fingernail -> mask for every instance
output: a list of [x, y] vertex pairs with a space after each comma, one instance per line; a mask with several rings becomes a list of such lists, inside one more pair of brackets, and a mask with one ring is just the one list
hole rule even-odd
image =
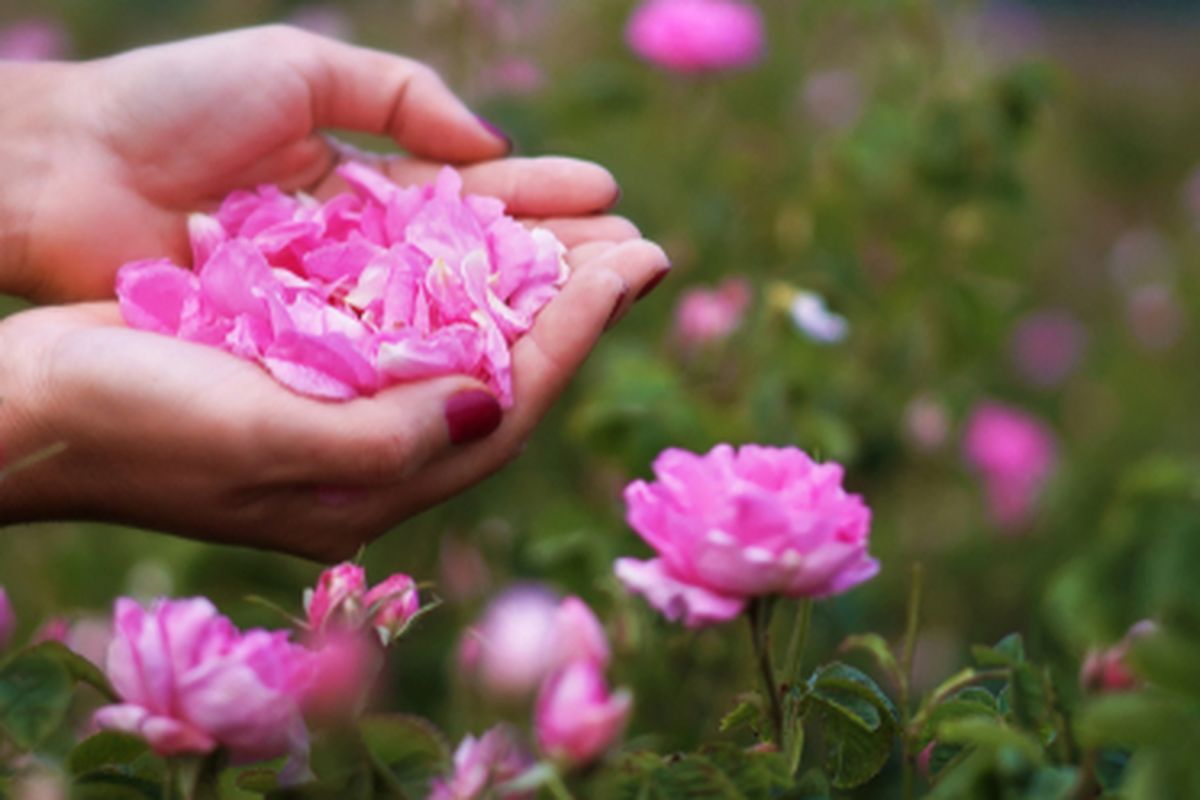
[[646, 296], [658, 286], [670, 271], [669, 266], [654, 276], [647, 282], [639, 293], [636, 299], [639, 300]]
[[496, 398], [485, 390], [471, 389], [457, 393], [448, 399], [445, 406], [445, 414], [451, 442], [457, 445], [477, 440], [488, 435], [498, 427], [502, 418], [502, 411]]
[[625, 308], [625, 300], [628, 296], [629, 290], [626, 285], [620, 292], [614, 304], [609, 317], [605, 325], [605, 330], [610, 329], [623, 315]]
[[477, 121], [491, 134], [505, 143], [507, 149], [510, 153], [513, 149], [513, 140], [506, 133], [493, 123], [480, 115], [476, 115]]
[[621, 200], [623, 195], [623, 191], [620, 186], [617, 186], [613, 197], [609, 205], [609, 209], [615, 207], [619, 204]]

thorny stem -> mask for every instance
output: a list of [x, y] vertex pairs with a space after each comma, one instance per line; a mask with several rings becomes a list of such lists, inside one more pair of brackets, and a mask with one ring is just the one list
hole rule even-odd
[[906, 800], [913, 799], [914, 781], [912, 742], [910, 696], [910, 689], [912, 678], [912, 665], [919, 625], [920, 609], [923, 586], [923, 566], [918, 562], [913, 565], [908, 602], [905, 635], [901, 659], [901, 670], [899, 692], [900, 696], [902, 764], [902, 797]]
[[752, 642], [769, 703], [771, 723], [776, 743], [783, 747], [783, 715], [778, 683], [775, 677], [771, 654], [769, 626], [773, 599], [765, 596], [752, 599], [746, 610], [751, 629]]

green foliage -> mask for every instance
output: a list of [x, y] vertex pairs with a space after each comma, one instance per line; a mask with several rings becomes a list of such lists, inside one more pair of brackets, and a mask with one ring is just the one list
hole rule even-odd
[[850, 666], [835, 662], [820, 668], [810, 677], [799, 698], [804, 715], [820, 725], [821, 746], [825, 749], [824, 765], [835, 788], [855, 788], [868, 781], [880, 772], [891, 754], [896, 737], [897, 713], [891, 701], [868, 675]]
[[72, 691], [71, 675], [60, 660], [44, 653], [30, 651], [19, 654], [0, 666], [0, 733], [19, 748], [28, 750], [39, 745], [58, 729], [64, 720], [71, 701]]

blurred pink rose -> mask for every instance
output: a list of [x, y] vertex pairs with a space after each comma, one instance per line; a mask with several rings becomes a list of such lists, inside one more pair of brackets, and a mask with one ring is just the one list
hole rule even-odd
[[741, 0], [646, 0], [634, 11], [626, 30], [626, 39], [630, 47], [642, 58], [671, 70], [686, 73], [723, 70], [748, 66], [760, 58], [764, 49], [764, 28], [761, 14], [755, 6]]
[[126, 732], [144, 738], [161, 756], [208, 752], [223, 746], [236, 763], [263, 760], [288, 754], [304, 758], [309, 741], [298, 703], [309, 682], [310, 658], [306, 650], [288, 641], [288, 633], [259, 630], [241, 632], [206, 599], [160, 600], [148, 612], [128, 598], [120, 598], [115, 604], [115, 635], [107, 654], [106, 673], [123, 702], [98, 709], [94, 720], [101, 728]]
[[521, 747], [514, 732], [506, 726], [500, 725], [487, 731], [477, 739], [468, 735], [459, 745], [453, 757], [453, 773], [448, 777], [434, 780], [428, 800], [476, 800], [486, 797], [498, 800], [532, 800], [537, 792], [498, 792], [497, 787], [517, 777], [534, 764], [533, 760]]
[[936, 399], [927, 395], [921, 395], [914, 398], [905, 409], [904, 426], [907, 437], [918, 449], [927, 452], [938, 450], [946, 443], [950, 429], [950, 423], [945, 407]]
[[522, 585], [510, 589], [492, 601], [478, 624], [466, 633], [459, 652], [460, 668], [488, 694], [500, 700], [517, 700], [531, 695], [551, 672], [572, 661], [587, 660], [606, 665], [610, 657], [608, 644], [603, 628], [591, 610], [577, 596], [560, 600], [551, 592], [537, 585]]
[[1055, 437], [1049, 428], [1024, 412], [993, 402], [984, 402], [976, 408], [969, 419], [964, 440], [964, 453], [967, 461], [983, 478], [993, 519], [1003, 528], [1016, 529], [1028, 522], [1032, 515], [1038, 497], [1056, 462]]
[[659, 555], [650, 562], [621, 557], [615, 564], [616, 574], [628, 589], [641, 594], [669, 619], [694, 627], [730, 620], [743, 611], [750, 597], [779, 594], [796, 597], [821, 597], [841, 593], [875, 576], [880, 564], [867, 553], [871, 513], [860, 496], [844, 491], [841, 465], [816, 463], [799, 449], [745, 445], [738, 449], [722, 444], [703, 456], [677, 449], [666, 449], [654, 462], [656, 482], [634, 481], [625, 490], [628, 522]]
[[395, 639], [406, 627], [408, 623], [420, 609], [420, 601], [416, 582], [406, 574], [396, 573], [372, 588], [365, 596], [365, 604], [371, 612], [370, 624], [380, 635], [381, 639], [385, 644]]
[[301, 708], [306, 718], [325, 724], [336, 724], [356, 718], [365, 708], [384, 663], [384, 653], [377, 640], [361, 631], [341, 630], [334, 629], [307, 642], [309, 654], [308, 681], [300, 697]]
[[547, 79], [545, 73], [537, 63], [527, 58], [514, 56], [501, 59], [486, 67], [479, 79], [480, 91], [489, 95], [529, 95], [537, 92], [545, 86]]
[[117, 275], [117, 294], [128, 325], [216, 347], [260, 364], [280, 382], [300, 394], [337, 401], [370, 394], [385, 386], [435, 376], [464, 373], [488, 384], [505, 408], [512, 402], [510, 346], [532, 326], [535, 315], [562, 288], [568, 273], [562, 244], [546, 228], [529, 229], [504, 213], [504, 203], [494, 198], [461, 194], [462, 179], [451, 167], [444, 168], [432, 186], [401, 188], [362, 164], [345, 164], [337, 171], [353, 190], [320, 203], [308, 197], [289, 197], [270, 185], [229, 195], [214, 216], [193, 215], [190, 226], [194, 272], [160, 259], [127, 263]]
[[1014, 330], [1010, 346], [1011, 358], [1019, 374], [1029, 383], [1036, 386], [1047, 387], [1061, 383], [1077, 368], [1086, 346], [1087, 333], [1078, 320], [1065, 311], [1052, 309], [1032, 313], [1023, 318]]
[[16, 627], [17, 622], [15, 613], [5, 589], [0, 586], [0, 651], [4, 650], [10, 642]]
[[1146, 350], [1157, 352], [1167, 350], [1180, 338], [1185, 324], [1184, 313], [1170, 287], [1162, 284], [1148, 284], [1133, 291], [1128, 295], [1126, 313], [1128, 325], [1138, 343]]
[[0, 29], [0, 60], [34, 61], [62, 60], [67, 57], [71, 48], [69, 34], [60, 23], [47, 19], [28, 19]]
[[54, 642], [65, 644], [70, 630], [71, 621], [65, 616], [57, 615], [46, 619], [42, 623], [33, 634], [30, 641], [35, 644], [45, 642]]
[[857, 78], [851, 71], [834, 69], [815, 73], [807, 78], [803, 86], [803, 102], [806, 116], [821, 127], [836, 131], [843, 131], [853, 127], [861, 116], [863, 105], [862, 89]]
[[473, 543], [454, 535], [448, 535], [441, 538], [439, 560], [439, 589], [448, 599], [460, 601], [486, 593], [491, 582], [491, 573], [478, 547]]
[[627, 723], [632, 707], [632, 698], [628, 691], [620, 690], [610, 694], [600, 665], [587, 659], [571, 663], [550, 677], [539, 694], [535, 715], [535, 725], [539, 747], [550, 758], [574, 767], [583, 766], [598, 759], [621, 735]]
[[751, 299], [749, 284], [742, 278], [729, 278], [713, 289], [697, 288], [689, 290], [683, 294], [676, 309], [674, 327], [675, 336], [687, 346], [698, 346], [724, 339], [739, 327]]
[[1134, 690], [1141, 685], [1141, 681], [1132, 671], [1127, 662], [1130, 647], [1138, 640], [1154, 634], [1158, 629], [1157, 624], [1151, 620], [1142, 620], [1131, 627], [1121, 641], [1106, 649], [1095, 649], [1088, 652], [1081, 670], [1080, 681], [1085, 691], [1093, 693], [1116, 693]]
[[85, 658], [98, 666], [103, 667], [107, 651], [113, 637], [113, 629], [111, 621], [107, 618], [98, 616], [84, 616], [72, 622], [63, 643], [77, 654]]
[[354, 23], [348, 14], [342, 9], [332, 4], [302, 6], [287, 16], [284, 21], [289, 24], [320, 35], [344, 41], [351, 41], [354, 37]]
[[366, 598], [367, 586], [364, 568], [355, 564], [346, 562], [324, 570], [319, 577], [316, 587], [305, 592], [304, 603], [309, 630], [318, 634], [327, 628], [358, 629], [364, 624], [367, 604]]

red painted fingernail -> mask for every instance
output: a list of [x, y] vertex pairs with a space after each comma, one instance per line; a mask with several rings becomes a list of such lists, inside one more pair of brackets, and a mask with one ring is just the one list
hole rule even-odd
[[507, 151], [511, 152], [513, 149], [513, 140], [501, 129], [496, 125], [482, 116], [476, 115], [477, 121], [491, 134], [505, 143]]
[[639, 293], [636, 299], [639, 300], [646, 296], [657, 287], [670, 271], [670, 267], [662, 270], [648, 281]]
[[502, 411], [496, 398], [485, 390], [471, 389], [457, 393], [448, 399], [445, 406], [445, 414], [451, 442], [457, 445], [477, 440], [493, 432], [500, 424], [502, 417]]
[[605, 325], [605, 330], [609, 329], [621, 318], [624, 307], [624, 302], [629, 292], [627, 285], [620, 292], [614, 304], [609, 317]]

